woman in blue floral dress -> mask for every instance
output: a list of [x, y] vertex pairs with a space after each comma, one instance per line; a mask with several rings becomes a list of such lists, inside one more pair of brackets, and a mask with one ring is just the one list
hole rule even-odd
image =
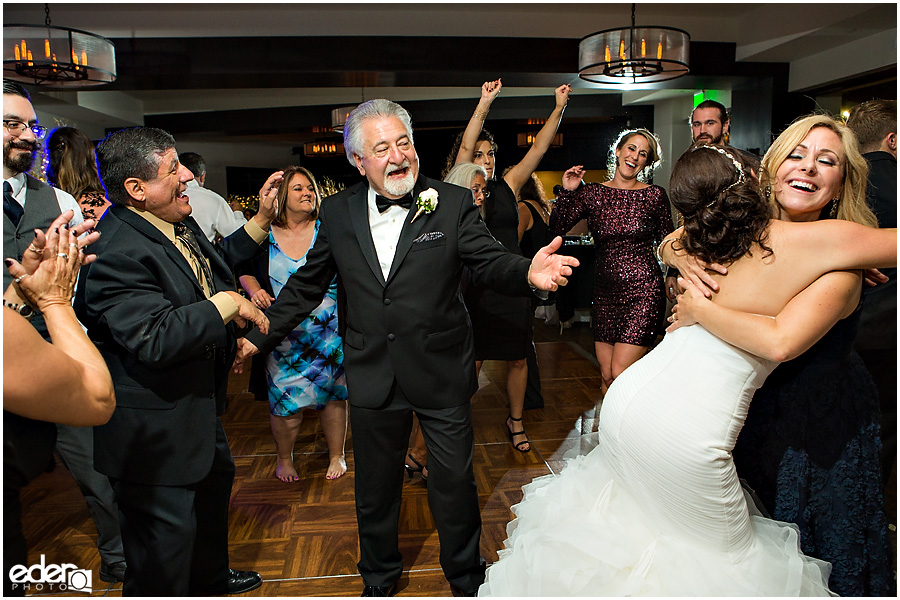
[[[328, 447], [330, 461], [326, 473], [326, 479], [336, 479], [346, 472], [344, 449], [347, 426], [347, 390], [343, 367], [342, 340], [338, 332], [337, 315], [337, 286], [334, 280], [321, 304], [302, 322], [267, 357], [254, 361], [255, 376], [251, 380], [259, 380], [263, 366], [265, 370], [265, 391], [270, 407], [270, 420], [276, 447], [276, 477], [285, 482], [298, 481], [299, 477], [293, 463], [293, 449], [300, 427], [304, 409], [316, 409]], [[264, 189], [277, 194], [278, 213], [268, 237], [267, 246], [261, 256], [249, 265], [240, 278], [241, 285], [256, 305], [265, 310], [273, 302], [290, 276], [305, 263], [307, 252], [315, 242], [319, 226], [317, 218], [321, 197], [313, 175], [304, 167], [292, 166], [271, 176]]]

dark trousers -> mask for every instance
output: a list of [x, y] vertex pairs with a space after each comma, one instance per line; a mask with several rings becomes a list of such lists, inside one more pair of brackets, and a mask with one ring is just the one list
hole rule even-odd
[[93, 428], [57, 425], [57, 444], [56, 449], [62, 462], [78, 485], [84, 497], [98, 533], [97, 544], [102, 563], [108, 565], [125, 560], [118, 520], [118, 514], [114, 495], [109, 479], [105, 476], [95, 471], [93, 457]]
[[222, 424], [217, 422], [216, 449], [210, 471], [202, 481], [186, 486], [168, 486], [139, 484], [121, 480], [111, 479], [118, 504], [120, 525], [128, 567], [123, 588], [123, 596], [163, 596], [216, 595], [224, 593], [228, 577], [228, 506], [235, 473], [235, 468]]
[[[411, 429], [413, 407], [395, 383], [391, 395], [382, 407], [373, 409], [350, 405], [349, 416], [353, 435], [356, 503], [361, 557], [358, 567], [366, 586], [389, 586], [401, 576], [403, 566], [398, 544], [404, 458]], [[479, 552], [481, 525], [478, 497], [473, 471], [474, 440], [470, 405], [468, 401], [458, 406], [438, 409], [415, 407], [428, 450], [428, 501], [439, 535], [441, 565], [448, 582], [465, 592], [474, 592], [483, 583], [485, 566]]]

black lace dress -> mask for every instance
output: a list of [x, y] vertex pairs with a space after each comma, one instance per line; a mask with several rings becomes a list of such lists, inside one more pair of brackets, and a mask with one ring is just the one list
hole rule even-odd
[[829, 588], [842, 596], [896, 596], [883, 496], [880, 460], [879, 406], [876, 388], [862, 361], [852, 348], [859, 323], [860, 309], [835, 325], [822, 339], [803, 355], [776, 368], [752, 399], [745, 424], [733, 452], [737, 473], [753, 488], [774, 519], [795, 523], [799, 527], [803, 553], [832, 563]]

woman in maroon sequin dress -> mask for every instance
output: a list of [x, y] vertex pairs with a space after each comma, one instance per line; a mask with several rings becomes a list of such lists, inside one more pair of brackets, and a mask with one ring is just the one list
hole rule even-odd
[[611, 182], [582, 184], [583, 169], [580, 165], [570, 169], [563, 175], [563, 187], [551, 216], [550, 226], [555, 235], [563, 235], [582, 219], [587, 219], [596, 247], [596, 256], [592, 316], [596, 355], [601, 368], [604, 392], [616, 377], [645, 353], [662, 329], [665, 309], [665, 295], [662, 275], [652, 248], [673, 229], [669, 201], [664, 188], [639, 182], [638, 175], [659, 161], [658, 142], [648, 130], [639, 129], [622, 135], [615, 149], [615, 169]]

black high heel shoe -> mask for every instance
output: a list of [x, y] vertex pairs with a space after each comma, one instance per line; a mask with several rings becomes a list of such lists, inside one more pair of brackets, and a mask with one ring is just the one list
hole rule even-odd
[[[530, 442], [527, 437], [524, 427], [521, 431], [513, 432], [510, 428], [508, 422], [506, 425], [508, 432], [510, 442], [518, 452], [527, 453], [531, 451]], [[514, 422], [521, 422], [524, 418], [513, 418], [510, 414], [507, 420]], [[522, 436], [525, 435], [525, 439], [516, 443], [513, 440], [515, 436]], [[526, 444], [529, 446], [526, 450], [521, 447]]]
[[405, 463], [404, 464], [405, 471], [409, 480], [413, 479], [415, 474], [418, 473], [421, 475], [423, 482], [427, 482], [427, 467], [414, 458], [410, 453], [407, 457], [415, 466]]

